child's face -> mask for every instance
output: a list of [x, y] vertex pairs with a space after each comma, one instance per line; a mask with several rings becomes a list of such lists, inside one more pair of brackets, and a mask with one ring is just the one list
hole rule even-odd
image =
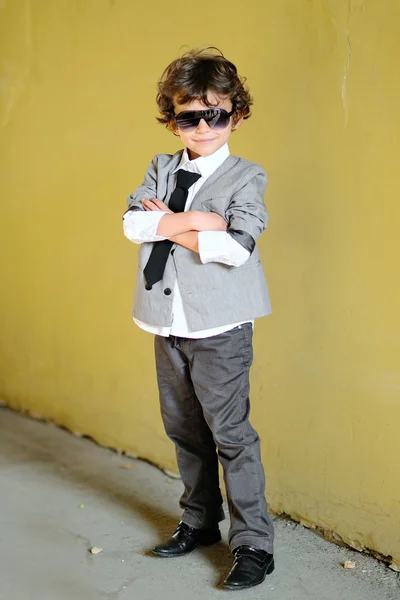
[[[194, 131], [190, 132], [181, 131], [173, 120], [171, 125], [175, 135], [179, 136], [183, 144], [188, 149], [189, 158], [192, 160], [201, 156], [208, 156], [214, 153], [227, 142], [232, 132], [232, 116], [227, 127], [222, 130], [217, 130], [213, 129], [202, 119], [197, 127]], [[225, 109], [229, 113], [232, 109], [232, 103], [230, 99], [221, 97], [210, 90], [206, 96], [212, 107]], [[179, 104], [174, 101], [175, 116], [185, 111], [205, 110], [209, 108], [199, 100], [194, 100], [185, 104]], [[240, 125], [241, 121], [235, 123], [235, 129]]]

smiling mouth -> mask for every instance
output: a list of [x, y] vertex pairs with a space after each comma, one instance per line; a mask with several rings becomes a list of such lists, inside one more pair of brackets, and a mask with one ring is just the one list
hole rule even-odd
[[208, 143], [214, 141], [214, 139], [199, 139], [201, 140], [196, 140], [196, 143]]

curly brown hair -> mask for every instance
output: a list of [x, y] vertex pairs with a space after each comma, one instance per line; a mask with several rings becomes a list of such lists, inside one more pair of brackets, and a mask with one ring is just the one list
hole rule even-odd
[[174, 100], [181, 105], [196, 99], [208, 106], [212, 106], [207, 98], [207, 92], [211, 91], [222, 97], [229, 97], [232, 103], [235, 112], [233, 118], [234, 125], [241, 119], [246, 119], [251, 116], [250, 107], [254, 102], [244, 84], [247, 79], [239, 77], [236, 66], [231, 62], [227, 60], [219, 49], [214, 47], [208, 47], [199, 49], [194, 49], [187, 52], [181, 57], [175, 60], [166, 68], [158, 82], [157, 105], [162, 116], [157, 118], [158, 122], [169, 126], [174, 116]]

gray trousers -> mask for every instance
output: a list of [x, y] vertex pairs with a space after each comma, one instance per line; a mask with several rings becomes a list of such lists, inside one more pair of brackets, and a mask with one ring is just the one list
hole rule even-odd
[[222, 464], [230, 515], [229, 543], [232, 550], [241, 545], [249, 545], [272, 553], [274, 533], [272, 519], [268, 516], [265, 495], [265, 477], [260, 455], [260, 443], [258, 435], [249, 422], [249, 372], [253, 357], [252, 342], [252, 325], [248, 323], [225, 333], [204, 339], [191, 339], [172, 336], [168, 338], [155, 335], [155, 354], [162, 418], [167, 435], [175, 444], [179, 471], [184, 485], [184, 492], [179, 503], [183, 511], [182, 521], [193, 527], [202, 528], [223, 520], [222, 498], [219, 485], [218, 458]]

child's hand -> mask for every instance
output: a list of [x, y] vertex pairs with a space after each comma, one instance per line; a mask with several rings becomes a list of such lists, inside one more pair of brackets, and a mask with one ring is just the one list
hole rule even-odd
[[153, 199], [146, 199], [142, 200], [142, 204], [145, 210], [148, 211], [160, 211], [168, 213], [169, 213], [173, 212], [166, 206], [166, 204], [159, 200], [155, 198], [151, 198]]
[[223, 217], [216, 213], [212, 212], [195, 211], [191, 211], [192, 218], [194, 223], [194, 227], [193, 228], [197, 231], [208, 231], [212, 230], [217, 231], [226, 231], [228, 226], [227, 222]]

